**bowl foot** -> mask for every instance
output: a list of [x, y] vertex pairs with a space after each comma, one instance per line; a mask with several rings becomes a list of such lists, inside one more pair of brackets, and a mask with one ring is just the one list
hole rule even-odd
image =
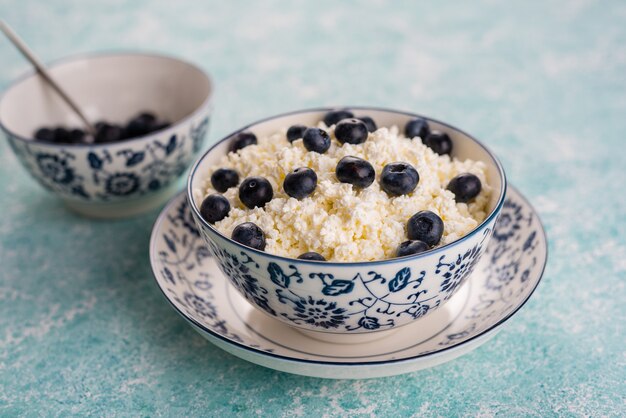
[[176, 181], [160, 191], [138, 198], [126, 201], [118, 202], [85, 202], [73, 200], [65, 200], [64, 203], [67, 208], [80, 215], [91, 218], [104, 219], [119, 219], [139, 215], [161, 206], [169, 200], [179, 188], [178, 181]]
[[369, 342], [381, 339], [389, 336], [397, 332], [399, 328], [383, 331], [354, 334], [343, 334], [327, 332], [313, 331], [294, 328], [295, 329], [306, 336], [320, 341], [337, 344], [357, 344]]

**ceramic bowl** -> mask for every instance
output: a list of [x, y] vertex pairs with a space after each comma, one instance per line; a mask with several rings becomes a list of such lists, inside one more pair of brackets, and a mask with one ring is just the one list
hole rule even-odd
[[183, 175], [201, 148], [208, 128], [213, 87], [210, 77], [197, 66], [178, 59], [154, 54], [132, 53], [103, 53], [63, 59], [50, 66], [50, 72], [77, 102], [91, 121], [103, 120], [123, 124], [141, 111], [150, 111], [173, 124], [168, 128], [145, 136], [108, 144], [54, 144], [33, 139], [34, 131], [43, 126], [55, 126], [82, 127], [81, 123], [69, 108], [41, 78], [33, 73], [25, 75], [10, 86], [0, 100], [0, 127], [21, 163], [38, 182], [63, 200], [69, 208], [88, 216], [109, 218], [127, 216], [140, 213], [162, 204], [175, 192], [177, 180]]
[[[452, 156], [483, 161], [487, 167], [487, 180], [493, 189], [489, 215], [478, 227], [457, 241], [421, 254], [406, 257], [366, 262], [323, 262], [286, 258], [250, 248], [234, 241], [220, 233], [200, 216], [199, 212], [202, 196], [198, 189], [210, 167], [216, 164], [227, 151], [231, 138], [242, 130], [250, 130], [258, 136], [265, 136], [297, 123], [311, 126], [317, 124], [330, 108], [299, 111], [270, 118], [246, 126], [223, 139], [206, 152], [193, 167], [188, 180], [187, 195], [195, 222], [224, 274], [245, 298], [265, 313], [318, 339], [338, 342], [338, 336], [346, 337], [344, 342], [360, 342], [383, 336], [382, 331], [390, 331], [430, 314], [446, 302], [469, 276], [485, 249], [503, 204], [506, 190], [506, 179], [501, 165], [493, 153], [471, 136], [447, 124], [426, 117], [431, 127], [448, 133], [454, 144]], [[356, 115], [369, 115], [380, 126], [403, 125], [417, 115], [399, 111], [371, 108], [349, 107]]]

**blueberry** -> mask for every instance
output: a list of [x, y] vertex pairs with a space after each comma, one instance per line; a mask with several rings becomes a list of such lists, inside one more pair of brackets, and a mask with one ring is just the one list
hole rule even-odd
[[39, 129], [35, 132], [35, 138], [42, 141], [53, 142], [54, 142], [55, 136], [53, 130], [44, 127]]
[[156, 118], [152, 113], [144, 112], [129, 121], [125, 129], [126, 131], [126, 136], [129, 138], [137, 137], [146, 135], [153, 131], [156, 124]]
[[303, 125], [294, 125], [289, 128], [286, 135], [289, 142], [292, 142], [298, 139], [303, 138], [303, 135], [307, 127]]
[[423, 143], [430, 148], [436, 153], [440, 155], [450, 154], [453, 146], [452, 142], [447, 133], [439, 131], [432, 131], [426, 138]]
[[339, 142], [343, 143], [358, 144], [364, 143], [368, 137], [368, 130], [365, 123], [358, 119], [351, 118], [349, 119], [345, 119], [337, 123], [335, 129], [335, 136]]
[[348, 183], [360, 188], [365, 188], [371, 185], [375, 178], [375, 171], [372, 165], [367, 161], [357, 157], [350, 156], [346, 156], [339, 161], [336, 167], [336, 175], [339, 181], [343, 183]]
[[426, 120], [418, 117], [410, 120], [405, 126], [405, 136], [410, 139], [417, 137], [420, 137], [423, 141], [430, 133], [430, 129], [428, 124]]
[[429, 246], [425, 242], [417, 240], [409, 240], [401, 243], [397, 250], [396, 256], [399, 257], [416, 254], [429, 250]]
[[330, 148], [331, 142], [330, 136], [325, 130], [317, 128], [309, 128], [304, 131], [303, 137], [303, 143], [305, 147], [308, 151], [316, 152], [321, 154], [326, 152]]
[[249, 177], [244, 180], [239, 187], [239, 197], [242, 203], [249, 208], [252, 209], [256, 207], [262, 207], [273, 198], [273, 189], [269, 181], [265, 178], [256, 176], [257, 177]]
[[358, 119], [365, 123], [369, 132], [374, 132], [377, 130], [377, 126], [375, 122], [371, 117], [367, 116], [363, 116], [356, 118]]
[[255, 224], [251, 222], [245, 222], [235, 227], [232, 233], [231, 238], [235, 241], [249, 247], [264, 251], [266, 244], [264, 231]]
[[86, 139], [86, 135], [84, 131], [78, 128], [70, 130], [68, 136], [71, 143], [84, 143]]
[[99, 120], [101, 121], [97, 121], [94, 125], [94, 127], [96, 131], [96, 133], [101, 130], [110, 125], [105, 121]]
[[220, 168], [213, 173], [211, 177], [211, 184], [213, 185], [214, 189], [221, 193], [226, 192], [230, 188], [236, 186], [239, 182], [239, 177], [238, 173], [234, 170], [225, 168]]
[[440, 217], [433, 212], [425, 210], [417, 213], [410, 218], [407, 224], [407, 235], [410, 240], [417, 240], [425, 242], [428, 246], [433, 246], [438, 244], [443, 233], [444, 225]]
[[454, 193], [456, 202], [466, 203], [475, 198], [480, 192], [482, 187], [480, 179], [473, 174], [468, 173], [464, 173], [453, 178], [448, 184], [447, 189]]
[[301, 167], [286, 175], [283, 184], [284, 193], [299, 200], [308, 196], [314, 192], [317, 184], [317, 175], [311, 168]]
[[97, 130], [101, 128], [103, 126], [109, 124], [104, 120], [99, 120], [94, 123], [94, 128]]
[[326, 259], [320, 254], [316, 252], [306, 252], [297, 257], [298, 259], [307, 260], [322, 261], [326, 261]]
[[250, 145], [254, 145], [258, 143], [256, 136], [251, 132], [241, 132], [234, 137], [231, 141], [229, 152], [235, 152]]
[[117, 125], [113, 125], [106, 123], [99, 123], [97, 129], [96, 136], [94, 139], [96, 143], [109, 143], [119, 141], [126, 137], [124, 132], [122, 128]]
[[380, 179], [381, 188], [390, 195], [397, 196], [407, 194], [413, 191], [416, 187], [419, 181], [419, 175], [416, 169], [408, 163], [400, 162], [395, 162], [386, 165], [382, 171]]
[[219, 194], [211, 194], [204, 199], [201, 205], [200, 209], [200, 213], [203, 218], [208, 222], [212, 224], [221, 220], [228, 216], [230, 209], [230, 205], [228, 200], [223, 196]]
[[134, 119], [140, 120], [146, 123], [153, 124], [157, 123], [157, 118], [153, 113], [146, 111], [139, 113], [139, 115]]
[[58, 143], [70, 143], [70, 132], [66, 129], [62, 127], [56, 127], [53, 132], [54, 136], [54, 141]]
[[330, 111], [324, 116], [323, 121], [325, 125], [329, 127], [336, 124], [340, 121], [347, 118], [352, 118], [354, 117], [353, 113], [348, 110], [344, 109], [334, 110]]

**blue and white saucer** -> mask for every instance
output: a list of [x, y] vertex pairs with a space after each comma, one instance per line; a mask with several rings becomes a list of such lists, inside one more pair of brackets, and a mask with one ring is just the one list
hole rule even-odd
[[267, 316], [251, 306], [228, 282], [219, 270], [195, 227], [184, 193], [179, 194], [164, 208], [153, 228], [150, 245], [150, 259], [155, 278], [166, 299], [198, 332], [222, 349], [245, 360], [280, 371], [324, 378], [369, 378], [396, 375], [434, 366], [451, 360], [476, 348], [494, 336], [503, 326], [527, 301], [540, 282], [547, 259], [547, 245], [545, 233], [536, 212], [516, 189], [509, 187], [506, 201], [485, 254], [466, 283], [443, 307], [381, 339], [359, 344], [341, 344], [319, 341]]

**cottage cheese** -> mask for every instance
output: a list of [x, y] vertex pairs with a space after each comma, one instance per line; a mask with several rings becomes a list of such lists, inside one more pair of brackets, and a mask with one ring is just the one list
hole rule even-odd
[[[340, 144], [334, 137], [334, 127], [328, 128], [321, 123], [319, 127], [327, 130], [333, 139], [329, 150], [323, 154], [307, 151], [301, 138], [290, 144], [286, 138], [286, 128], [268, 137], [258, 138], [258, 143], [227, 155], [208, 173], [201, 187], [193, 191], [196, 201], [201, 202], [204, 197], [216, 192], [211, 186], [210, 175], [219, 168], [232, 168], [238, 172], [241, 180], [250, 176], [261, 176], [268, 179], [274, 190], [274, 198], [262, 208], [248, 209], [238, 200], [238, 187], [232, 187], [224, 193], [231, 205], [229, 216], [214, 225], [221, 233], [229, 237], [236, 226], [244, 222], [253, 222], [266, 233], [266, 252], [294, 258], [305, 252], [314, 251], [323, 255], [327, 260], [345, 262], [380, 260], [394, 257], [400, 243], [407, 240], [406, 221], [419, 210], [429, 210], [439, 215], [444, 222], [444, 231], [439, 245], [450, 243], [467, 234], [486, 218], [492, 189], [486, 181], [486, 165], [479, 161], [451, 159], [448, 155], [440, 156], [424, 145], [419, 138], [409, 139], [400, 134], [398, 127], [381, 128], [370, 134], [365, 144]], [[398, 161], [410, 163], [417, 169], [420, 179], [417, 188], [410, 194], [391, 198], [379, 186], [379, 175], [386, 164]], [[360, 157], [370, 162], [376, 170], [376, 181], [369, 187], [361, 190], [336, 180], [335, 171], [338, 160], [349, 155]], [[288, 196], [281, 187], [285, 176], [299, 166], [312, 168], [318, 176], [318, 186], [312, 196], [299, 200]], [[452, 178], [461, 173], [472, 173], [481, 180], [482, 189], [479, 195], [468, 204], [455, 202], [454, 195], [445, 188]]]

